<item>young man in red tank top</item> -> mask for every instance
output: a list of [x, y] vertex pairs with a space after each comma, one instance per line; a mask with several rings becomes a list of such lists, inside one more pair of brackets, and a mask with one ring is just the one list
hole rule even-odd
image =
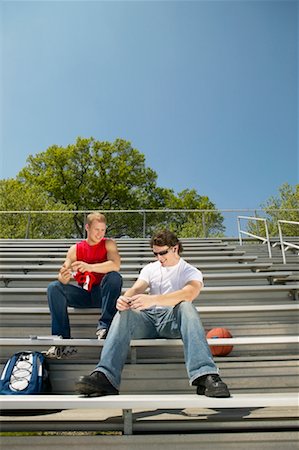
[[[87, 234], [86, 239], [70, 247], [65, 260], [59, 272], [58, 280], [48, 285], [48, 300], [52, 322], [52, 334], [67, 338], [71, 337], [67, 306], [79, 308], [101, 308], [102, 313], [98, 322], [96, 334], [100, 340], [105, 338], [116, 311], [116, 302], [121, 293], [122, 279], [119, 273], [120, 267], [120, 256], [115, 242], [111, 239], [105, 238], [106, 226], [106, 219], [104, 215], [99, 213], [92, 213], [87, 216], [86, 230]], [[71, 356], [77, 351], [72, 347], [59, 347], [53, 346], [48, 351], [46, 355], [51, 358], [59, 358]], [[69, 282], [74, 280], [76, 284]]]

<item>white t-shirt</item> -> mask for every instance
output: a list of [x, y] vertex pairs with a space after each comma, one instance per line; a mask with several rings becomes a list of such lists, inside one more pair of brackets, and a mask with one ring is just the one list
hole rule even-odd
[[180, 258], [178, 263], [173, 266], [163, 267], [159, 261], [156, 261], [145, 266], [141, 271], [138, 278], [148, 283], [150, 292], [151, 295], [164, 294], [176, 291], [182, 289], [189, 281], [198, 281], [203, 283], [203, 277], [201, 272], [196, 268], [188, 263], [182, 258]]

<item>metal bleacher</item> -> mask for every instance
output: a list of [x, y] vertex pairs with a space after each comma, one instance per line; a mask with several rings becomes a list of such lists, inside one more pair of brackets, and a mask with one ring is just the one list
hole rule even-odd
[[[234, 350], [227, 356], [214, 358], [235, 399], [226, 399], [235, 403], [223, 405], [206, 401], [187, 402], [184, 396], [194, 394], [195, 388], [189, 386], [185, 368], [182, 343], [178, 340], [133, 341], [123, 375], [119, 400], [129, 402], [139, 394], [151, 395], [152, 402], [126, 408], [117, 403], [112, 415], [99, 401], [97, 410], [88, 411], [83, 403], [77, 402], [72, 406], [75, 379], [93, 370], [104, 342], [94, 339], [98, 313], [92, 309], [78, 310], [70, 308], [73, 340], [64, 342], [78, 347], [76, 359], [50, 361], [50, 371], [55, 405], [48, 414], [13, 416], [6, 412], [1, 418], [3, 431], [22, 430], [76, 430], [125, 431], [126, 422], [122, 421], [121, 410], [133, 408], [132, 432], [165, 431], [188, 432], [261, 428], [270, 430], [293, 429], [298, 426], [298, 409], [296, 401], [299, 389], [298, 356], [298, 322], [299, 258], [295, 253], [288, 253], [287, 264], [283, 264], [280, 248], [273, 248], [273, 258], [268, 258], [265, 246], [248, 241], [247, 245], [239, 246], [237, 241], [216, 239], [183, 239], [183, 257], [203, 271], [205, 286], [195, 303], [206, 330], [216, 327], [229, 328], [233, 339], [208, 343], [216, 345], [231, 343]], [[67, 250], [74, 240], [0, 240], [0, 329], [1, 367], [15, 351], [34, 349], [44, 351], [54, 342], [50, 337], [50, 316], [47, 304], [46, 289], [49, 282], [56, 279], [58, 270]], [[134, 282], [141, 267], [153, 259], [147, 239], [118, 239], [117, 243], [122, 257], [121, 271], [125, 289]], [[277, 399], [269, 406], [263, 406], [262, 395]], [[169, 395], [163, 404], [161, 395]], [[7, 409], [4, 402], [1, 409]]]

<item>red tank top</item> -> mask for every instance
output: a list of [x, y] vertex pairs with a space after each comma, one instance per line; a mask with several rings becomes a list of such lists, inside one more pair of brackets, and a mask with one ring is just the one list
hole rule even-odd
[[[104, 238], [97, 244], [92, 246], [88, 244], [86, 240], [80, 242], [76, 244], [76, 253], [77, 261], [83, 261], [92, 264], [99, 263], [107, 261], [107, 256], [106, 243], [105, 245], [106, 238]], [[106, 274], [91, 272], [95, 275], [96, 280], [94, 284], [99, 284], [105, 275]]]

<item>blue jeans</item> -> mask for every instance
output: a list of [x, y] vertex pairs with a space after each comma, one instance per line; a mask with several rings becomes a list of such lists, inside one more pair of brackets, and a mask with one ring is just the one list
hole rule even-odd
[[121, 373], [127, 357], [131, 339], [139, 339], [146, 338], [150, 339], [163, 338], [183, 339], [185, 362], [191, 386], [194, 380], [203, 375], [219, 373], [213, 360], [197, 310], [191, 302], [181, 302], [173, 308], [171, 307], [162, 310], [156, 309], [151, 309], [138, 311], [128, 310], [117, 313], [114, 318], [108, 335], [102, 351], [101, 358], [95, 370], [104, 373], [112, 385], [119, 390], [121, 379]]
[[91, 292], [89, 292], [78, 286], [70, 284], [64, 284], [59, 281], [51, 282], [48, 287], [48, 302], [51, 314], [52, 322], [52, 334], [56, 335], [60, 335], [64, 338], [71, 338], [70, 326], [67, 308], [69, 306], [79, 308], [102, 308], [102, 313], [98, 323], [97, 329], [105, 328], [109, 329], [113, 318], [116, 312], [116, 302], [121, 293], [122, 283], [122, 276], [117, 272], [110, 272], [105, 275], [100, 284], [93, 286]]

